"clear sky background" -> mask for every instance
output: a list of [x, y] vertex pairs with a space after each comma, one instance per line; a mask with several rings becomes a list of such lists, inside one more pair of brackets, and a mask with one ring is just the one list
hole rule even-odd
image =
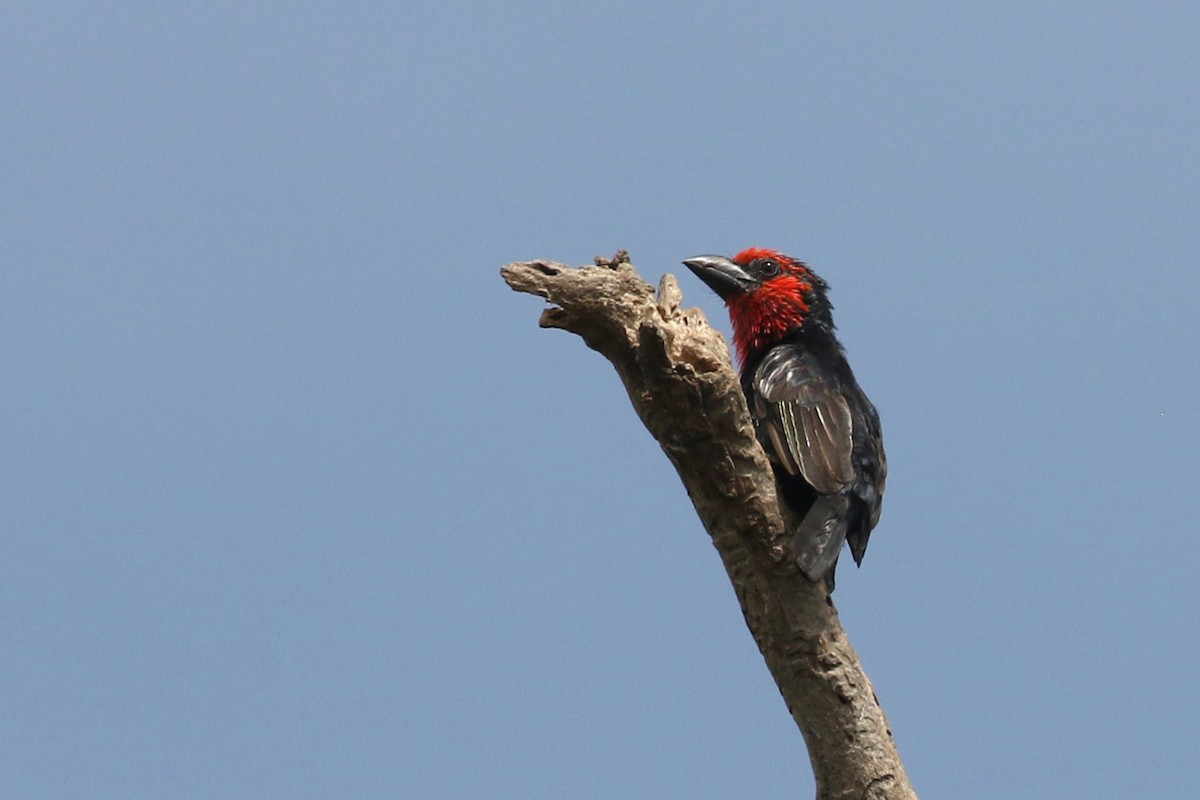
[[883, 516], [862, 570], [843, 565], [835, 600], [886, 709], [914, 784], [925, 798], [1188, 797], [1195, 789], [1200, 660], [1197, 453], [1200, 358], [1200, 6], [1194, 3], [674, 4], [509, 2], [501, 5], [10, 3], [0, 33], [0, 796], [7, 798], [795, 798], [812, 791], [806, 752], [741, 617], [723, 569], [670, 465], [637, 420], [610, 365], [569, 334], [536, 328], [541, 301], [509, 291], [497, 274], [502, 263], [539, 257], [579, 264], [626, 247], [647, 279], [678, 273], [686, 299], [728, 330], [720, 302], [678, 263], [687, 256], [769, 245], [803, 258], [828, 280], [854, 370], [881, 411], [891, 470]]

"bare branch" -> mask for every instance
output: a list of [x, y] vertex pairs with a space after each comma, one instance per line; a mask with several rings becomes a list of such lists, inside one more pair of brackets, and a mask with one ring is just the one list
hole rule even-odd
[[749, 627], [807, 744], [820, 800], [859, 798], [915, 799], [887, 722], [824, 586], [806, 579], [792, 561], [769, 462], [754, 435], [753, 425], [725, 341], [698, 309], [680, 309], [682, 294], [672, 274], [664, 275], [656, 292], [636, 273], [623, 250], [613, 259], [597, 259], [597, 266], [578, 268], [542, 261], [508, 264], [500, 272], [512, 289], [546, 298], [550, 306], [541, 313], [540, 326], [572, 331], [614, 364], [638, 414], [676, 468], [728, 572]]

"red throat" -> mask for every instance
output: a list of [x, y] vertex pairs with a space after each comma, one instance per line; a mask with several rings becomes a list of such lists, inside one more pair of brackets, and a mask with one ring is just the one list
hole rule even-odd
[[[785, 334], [802, 326], [809, 308], [806, 298], [813, 288], [811, 283], [796, 275], [785, 273], [766, 282], [753, 292], [729, 298], [727, 303], [733, 327], [733, 336], [739, 362], [744, 365], [750, 353], [762, 347], [780, 340]], [[745, 250], [733, 259], [740, 263], [743, 257], [749, 255], [747, 263], [760, 255], [755, 248], [755, 254]]]

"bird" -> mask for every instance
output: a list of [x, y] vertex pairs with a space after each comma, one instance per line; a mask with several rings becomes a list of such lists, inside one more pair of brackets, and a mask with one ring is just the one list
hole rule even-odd
[[730, 316], [741, 384], [758, 438], [771, 462], [796, 564], [812, 582], [824, 581], [832, 593], [836, 567], [843, 543], [847, 543], [856, 564], [861, 566], [870, 534], [879, 521], [887, 471], [880, 421], [876, 408], [858, 384], [837, 336], [826, 282], [801, 261], [772, 249], [750, 247], [731, 257], [701, 254], [682, 262], [725, 302]]

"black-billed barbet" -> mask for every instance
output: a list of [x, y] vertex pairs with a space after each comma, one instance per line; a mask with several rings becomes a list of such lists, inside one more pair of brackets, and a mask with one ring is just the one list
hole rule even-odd
[[751, 247], [730, 258], [712, 255], [696, 256], [682, 262], [726, 302], [732, 324], [743, 390], [761, 442], [772, 462], [798, 565], [812, 581], [825, 580], [832, 591], [836, 565], [843, 542], [848, 542], [856, 564], [861, 564], [871, 532], [879, 519], [886, 477], [886, 464], [878, 413], [857, 382], [836, 336], [827, 284], [800, 261], [773, 250]]

